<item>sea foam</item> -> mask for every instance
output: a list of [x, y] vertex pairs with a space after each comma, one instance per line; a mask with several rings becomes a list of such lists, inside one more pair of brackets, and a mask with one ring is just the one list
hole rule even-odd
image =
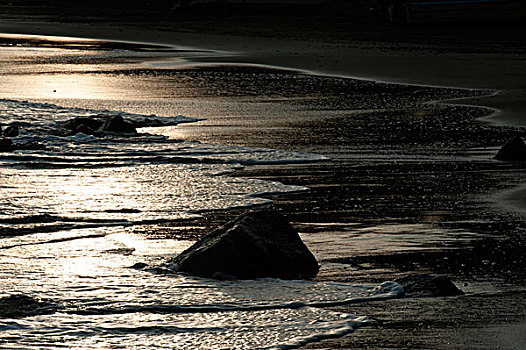
[[303, 191], [307, 189], [299, 186], [286, 186], [280, 183], [226, 176], [246, 165], [253, 164], [273, 164], [324, 161], [326, 157], [314, 154], [287, 152], [271, 149], [209, 144], [193, 141], [176, 140], [154, 133], [155, 128], [148, 127], [149, 134], [140, 130], [136, 136], [109, 135], [101, 138], [80, 134], [72, 136], [56, 136], [53, 132], [61, 122], [76, 117], [102, 114], [107, 115], [118, 115], [139, 125], [171, 126], [186, 122], [194, 122], [199, 119], [181, 116], [167, 117], [133, 114], [121, 112], [66, 108], [50, 104], [11, 100], [0, 100], [0, 122], [4, 125], [18, 125], [21, 130], [21, 135], [12, 139], [16, 145], [35, 141], [40, 145], [34, 149], [0, 154], [0, 168], [2, 172], [3, 197], [0, 201], [0, 221], [19, 216], [22, 225], [28, 216], [39, 217], [47, 215], [74, 221], [82, 220], [139, 223], [172, 220], [190, 217], [204, 211], [249, 207], [269, 203], [263, 195]]
[[328, 159], [319, 155], [184, 141], [168, 138], [154, 128], [140, 129], [137, 136], [113, 135], [101, 138], [80, 134], [65, 137], [52, 134], [58, 123], [79, 116], [98, 114], [119, 114], [139, 125], [153, 124], [163, 126], [198, 121], [184, 116], [166, 117], [60, 107], [55, 105], [13, 100], [0, 100], [0, 122], [4, 125], [19, 125], [21, 134], [13, 139], [16, 144], [36, 142], [42, 147], [0, 154], [1, 187], [0, 208], [0, 234], [3, 238], [0, 245], [0, 275], [1, 295], [24, 294], [56, 304], [57, 312], [50, 315], [37, 315], [19, 319], [0, 319], [0, 349], [52, 349], [66, 346], [78, 349], [109, 349], [119, 347], [134, 349], [186, 348], [191, 349], [289, 349], [326, 338], [341, 336], [369, 323], [366, 317], [331, 311], [325, 307], [398, 297], [402, 291], [396, 284], [388, 284], [381, 287], [268, 279], [245, 281], [219, 281], [181, 275], [166, 275], [129, 269], [135, 262], [155, 265], [179, 253], [193, 242], [170, 239], [149, 239], [125, 231], [126, 226], [157, 223], [194, 217], [204, 211], [249, 207], [269, 203], [266, 194], [306, 191], [305, 187], [284, 185], [276, 182], [228, 176], [233, 172], [250, 164], [273, 164], [323, 161]]

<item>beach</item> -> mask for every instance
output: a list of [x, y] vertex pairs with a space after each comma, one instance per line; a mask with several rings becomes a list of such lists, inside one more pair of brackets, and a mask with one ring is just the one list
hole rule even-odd
[[[358, 25], [332, 36], [336, 22], [317, 32], [303, 19], [295, 19], [311, 31], [285, 26], [287, 35], [270, 30], [256, 19], [254, 25], [235, 17], [222, 21], [215, 19], [209, 25], [180, 21], [176, 25], [165, 19], [154, 24], [97, 22], [93, 24], [9, 16], [2, 21], [0, 32], [8, 33], [80, 37], [172, 45], [182, 52], [177, 60], [145, 59], [143, 68], [137, 68], [129, 76], [152, 82], [151, 70], [166, 78], [131, 89], [125, 83], [106, 100], [93, 95], [80, 101], [66, 95], [42, 99], [65, 106], [102, 109], [110, 107], [140, 114], [146, 107], [138, 103], [124, 103], [115, 96], [126, 93], [126, 101], [153, 99], [161, 93], [176, 88], [178, 113], [205, 121], [181, 124], [168, 133], [181, 140], [319, 154], [329, 157], [331, 161], [291, 164], [254, 164], [232, 174], [234, 178], [251, 178], [310, 188], [308, 192], [270, 196], [276, 209], [287, 216], [322, 265], [316, 282], [378, 283], [418, 271], [448, 275], [467, 295], [452, 297], [389, 300], [332, 308], [345, 313], [370, 316], [373, 323], [343, 337], [309, 344], [306, 348], [459, 348], [497, 348], [518, 349], [524, 346], [524, 330], [526, 317], [523, 262], [524, 216], [521, 204], [505, 210], [507, 198], [501, 192], [512, 190], [524, 181], [524, 166], [520, 163], [499, 162], [492, 159], [499, 147], [516, 134], [524, 136], [524, 43], [519, 40], [524, 30], [520, 24], [501, 26], [491, 31], [469, 26], [444, 30], [435, 27], [395, 28], [385, 37], [386, 24]], [[190, 234], [199, 236], [237, 215], [238, 211], [205, 214], [205, 219], [191, 225]], [[184, 225], [169, 224], [159, 227], [137, 226], [134, 232], [144, 235], [188, 233]], [[15, 96], [4, 86], [2, 98], [34, 99], [40, 91], [28, 89]], [[158, 112], [167, 111], [162, 98], [158, 98]], [[233, 21], [248, 30], [233, 30]], [[109, 71], [109, 77], [123, 75], [117, 70]], [[521, 197], [513, 192], [514, 203]]]

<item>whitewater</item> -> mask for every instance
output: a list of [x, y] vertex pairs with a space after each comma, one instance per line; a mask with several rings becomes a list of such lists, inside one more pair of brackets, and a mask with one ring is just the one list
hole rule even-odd
[[[141, 225], [154, 225], [198, 218], [202, 212], [253, 207], [271, 203], [267, 195], [308, 191], [305, 187], [285, 185], [281, 183], [229, 176], [238, 169], [255, 164], [289, 164], [326, 161], [326, 157], [320, 155], [184, 141], [173, 138], [166, 130], [179, 124], [199, 121], [182, 115], [171, 117], [135, 114], [116, 111], [61, 107], [53, 104], [4, 99], [0, 101], [0, 124], [20, 127], [21, 133], [12, 140], [16, 145], [33, 145], [13, 152], [0, 153], [1, 188], [0, 207], [0, 297], [22, 294], [52, 304], [53, 310], [28, 317], [0, 319], [0, 349], [50, 349], [66, 347], [80, 349], [257, 348], [295, 348], [313, 341], [346, 334], [369, 322], [366, 316], [338, 313], [324, 308], [330, 306], [396, 297], [403, 292], [397, 283], [388, 283], [380, 287], [360, 285], [267, 279], [244, 281], [218, 281], [177, 274], [163, 274], [132, 269], [133, 264], [159, 265], [191, 245], [193, 241], [142, 237], [129, 229]], [[100, 138], [79, 133], [72, 136], [56, 136], [54, 130], [63, 122], [78, 116], [119, 115], [139, 126], [137, 135], [110, 135]]]

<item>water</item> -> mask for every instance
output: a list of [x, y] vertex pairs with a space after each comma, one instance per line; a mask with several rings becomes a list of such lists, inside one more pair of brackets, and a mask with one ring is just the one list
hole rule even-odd
[[[144, 224], [154, 225], [168, 221], [193, 219], [204, 211], [252, 207], [270, 202], [262, 194], [298, 192], [307, 188], [265, 181], [228, 176], [232, 171], [251, 164], [272, 164], [323, 161], [328, 159], [319, 155], [183, 141], [164, 136], [165, 130], [183, 122], [195, 122], [195, 118], [142, 115], [113, 111], [61, 107], [51, 104], [13, 100], [0, 100], [1, 125], [19, 125], [22, 134], [12, 140], [17, 144], [38, 142], [37, 150], [21, 150], [0, 155], [1, 183], [0, 214], [1, 295], [23, 294], [49, 301], [59, 308], [54, 314], [0, 320], [0, 349], [49, 349], [67, 346], [78, 349], [247, 348], [289, 348], [327, 337], [344, 335], [369, 322], [367, 318], [324, 310], [324, 306], [398, 296], [397, 284], [379, 292], [371, 286], [272, 280], [223, 282], [179, 275], [161, 275], [129, 268], [135, 263], [160, 264], [189, 246], [193, 242], [167, 239], [145, 239], [128, 231], [126, 227]], [[137, 136], [109, 136], [101, 138], [80, 134], [67, 137], [52, 135], [57, 123], [79, 116], [101, 114], [118, 114], [140, 125], [155, 122], [161, 127], [140, 129]]]
[[[292, 73], [282, 76], [268, 73], [256, 92], [244, 79], [258, 79], [249, 70], [241, 75], [194, 71], [180, 76], [154, 71], [155, 67], [176, 68], [188, 65], [188, 58], [217, 55], [221, 53], [184, 49], [135, 47], [128, 43], [104, 45], [78, 39], [58, 38], [32, 38], [45, 44], [25, 43], [0, 49], [0, 68], [3, 74], [0, 86], [0, 125], [19, 125], [22, 134], [12, 140], [17, 144], [39, 145], [30, 149], [0, 154], [0, 297], [21, 294], [46, 301], [53, 306], [52, 312], [20, 318], [0, 318], [0, 349], [54, 349], [58, 348], [93, 349], [148, 349], [179, 348], [212, 349], [293, 348], [325, 338], [341, 336], [370, 323], [365, 315], [354, 315], [331, 311], [326, 307], [397, 297], [403, 291], [397, 283], [389, 282], [379, 286], [266, 279], [247, 281], [219, 281], [175, 274], [162, 274], [132, 269], [133, 264], [161, 265], [191, 245], [188, 240], [141, 236], [140, 229], [154, 230], [164, 223], [197, 218], [203, 212], [254, 207], [271, 203], [268, 194], [283, 194], [309, 191], [304, 187], [260, 180], [229, 176], [236, 170], [258, 164], [291, 164], [328, 161], [324, 155], [197, 142], [181, 136], [180, 123], [198, 123], [201, 117], [216, 116], [215, 122], [230, 128], [229, 120], [240, 118], [245, 123], [258, 123], [262, 112], [271, 116], [286, 115], [282, 128], [293, 128], [297, 111], [310, 106], [301, 116], [318, 120], [320, 111], [327, 114], [336, 101], [357, 109], [412, 106], [438, 93], [424, 91], [421, 96], [409, 91], [390, 97], [362, 91], [362, 85], [376, 90], [373, 82], [355, 86], [353, 98], [326, 101], [327, 110], [309, 102], [320, 98], [320, 86]], [[54, 131], [60, 122], [76, 117], [99, 114], [120, 115], [140, 127], [136, 136], [108, 135], [102, 138], [85, 135], [57, 136]], [[350, 240], [346, 235], [309, 237], [309, 244], [331, 246], [323, 249], [325, 255], [336, 254], [341, 242]], [[358, 250], [368, 238], [366, 232], [351, 238]], [[343, 83], [340, 78], [327, 85], [338, 94]], [[394, 243], [381, 236], [377, 241], [379, 248]], [[241, 105], [221, 96], [240, 96]], [[457, 91], [441, 91], [446, 96], [466, 93]], [[283, 96], [298, 103], [282, 103]], [[280, 129], [267, 130], [268, 138]], [[418, 239], [410, 236], [404, 242]]]
[[[262, 348], [301, 343], [311, 338], [337, 333], [344, 334], [368, 322], [365, 318], [309, 307], [308, 303], [340, 302], [354, 298], [384, 298], [396, 295], [396, 291], [376, 295], [366, 287], [341, 284], [328, 284], [294, 281], [288, 282], [277, 280], [239, 281], [224, 282], [177, 275], [159, 275], [131, 270], [127, 266], [135, 261], [153, 262], [165, 257], [166, 252], [173, 254], [185, 246], [180, 242], [149, 242], [120, 232], [106, 237], [84, 239], [49, 245], [43, 244], [2, 250], [2, 287], [13, 292], [23, 292], [58, 301], [64, 309], [51, 315], [30, 317], [15, 320], [5, 319], [0, 321], [2, 333], [0, 348], [59, 348], [65, 342], [69, 347], [85, 349], [136, 348]], [[117, 248], [129, 248], [135, 246], [134, 254], [123, 257]]]
[[[218, 281], [179, 275], [160, 275], [128, 269], [129, 265], [137, 261], [156, 262], [183, 249], [189, 242], [149, 241], [115, 228], [115, 233], [104, 237], [79, 239], [60, 243], [38, 244], [1, 249], [2, 261], [0, 271], [3, 292], [24, 293], [54, 301], [62, 307], [56, 313], [19, 319], [0, 319], [0, 349], [41, 349], [60, 348], [65, 344], [69, 347], [83, 349], [103, 349], [124, 348], [132, 349], [193, 348], [271, 348], [288, 345], [294, 346], [326, 336], [345, 334], [368, 322], [367, 318], [328, 311], [314, 306], [396, 296], [398, 291], [389, 287], [387, 291], [375, 292], [369, 287], [340, 284], [272, 280], [240, 281]], [[16, 240], [43, 242], [41, 237], [23, 236]], [[93, 230], [70, 232], [79, 238]]]
[[[46, 149], [41, 150], [19, 151], [13, 154], [4, 154], [1, 159], [3, 195], [0, 204], [1, 211], [0, 220], [16, 217], [51, 215], [64, 221], [73, 220], [91, 221], [96, 220], [137, 222], [186, 218], [199, 211], [247, 207], [270, 202], [255, 195], [262, 194], [303, 191], [305, 188], [255, 180], [223, 176], [246, 164], [320, 161], [327, 158], [318, 155], [284, 152], [274, 150], [215, 145], [171, 139], [161, 135], [142, 133], [134, 137], [111, 136], [103, 139], [81, 134], [69, 137], [49, 135], [59, 122], [75, 117], [112, 112], [62, 108], [54, 105], [5, 100], [0, 102], [0, 111], [3, 125], [16, 124], [22, 127], [22, 135], [13, 139], [15, 143], [37, 142]], [[157, 120], [160, 125], [171, 125], [194, 120], [182, 116], [170, 117], [140, 116], [121, 113], [128, 120]], [[111, 213], [124, 209], [134, 213]], [[155, 128], [149, 128], [152, 133]]]
[[[261, 119], [287, 115], [276, 129], [265, 131], [266, 138], [286, 128], [296, 129], [295, 118], [323, 119], [315, 133], [305, 143], [333, 136], [332, 128], [325, 128], [330, 115], [337, 117], [343, 108], [362, 112], [351, 133], [326, 148], [309, 147], [321, 153], [330, 152], [349, 155], [348, 141], [358, 136], [373, 141], [378, 129], [393, 129], [400, 133], [424, 130], [427, 113], [420, 106], [421, 102], [487, 93], [424, 88], [376, 86], [375, 82], [362, 82], [349, 91], [341, 88], [353, 80], [317, 78], [294, 74], [275, 76], [271, 73], [259, 84], [246, 84], [247, 79], [262, 79], [249, 70], [242, 74], [204, 74], [198, 70], [178, 76], [169, 69], [187, 64], [186, 58], [217, 53], [162, 49], [136, 51], [125, 48], [102, 49], [93, 43], [64, 49], [64, 43], [43, 48], [30, 45], [0, 49], [0, 124], [20, 124], [23, 134], [14, 141], [18, 143], [39, 142], [46, 150], [32, 150], [0, 155], [0, 297], [19, 293], [46, 300], [56, 307], [51, 314], [0, 320], [0, 349], [48, 349], [65, 347], [78, 349], [233, 348], [292, 348], [327, 337], [341, 336], [369, 323], [365, 316], [339, 313], [327, 310], [328, 306], [397, 297], [401, 287], [390, 282], [377, 289], [373, 286], [276, 280], [236, 281], [216, 281], [180, 275], [163, 275], [129, 268], [136, 263], [160, 264], [182, 251], [193, 242], [140, 236], [137, 225], [151, 225], [150, 231], [167, 221], [188, 220], [206, 211], [251, 207], [271, 202], [261, 194], [307, 191], [302, 187], [228, 176], [237, 169], [254, 164], [283, 164], [324, 161], [324, 156], [221, 145], [214, 145], [178, 139], [178, 123], [197, 121], [200, 116], [214, 115], [224, 129], [236, 124], [226, 120], [240, 118], [243, 124], [257, 123]], [[398, 223], [330, 230], [331, 234], [303, 234], [320, 260], [371, 253], [378, 254], [429, 249], [433, 247], [472, 240], [474, 234], [427, 225]], [[165, 126], [140, 129], [140, 136], [96, 138], [85, 135], [62, 137], [49, 135], [57, 122], [72, 117], [99, 113], [118, 114], [145, 126], [155, 121]], [[444, 159], [441, 151], [429, 156], [416, 147], [399, 155], [390, 148], [380, 151], [354, 147], [352, 157], [362, 162], [434, 161]], [[377, 121], [362, 113], [392, 109], [394, 118]], [[195, 117], [166, 117], [174, 111]], [[334, 119], [333, 126], [348, 123], [349, 119]], [[409, 113], [397, 113], [400, 108], [417, 108]], [[399, 123], [399, 116], [415, 121], [411, 123]], [[242, 104], [227, 99], [234, 95]]]

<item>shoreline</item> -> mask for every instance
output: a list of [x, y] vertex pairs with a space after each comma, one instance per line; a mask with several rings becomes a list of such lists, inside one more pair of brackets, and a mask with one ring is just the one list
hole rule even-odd
[[[461, 61], [469, 59], [472, 53], [444, 54], [437, 56], [432, 50], [433, 44], [423, 47], [417, 46], [418, 50], [415, 54], [407, 54], [406, 48], [389, 47], [385, 51], [393, 53], [377, 55], [378, 49], [369, 47], [367, 41], [351, 41], [351, 45], [335, 43], [316, 43], [316, 37], [308, 41], [299, 39], [257, 38], [247, 36], [227, 34], [201, 34], [193, 32], [161, 30], [151, 26], [142, 28], [132, 25], [98, 23], [96, 27], [82, 23], [77, 24], [48, 22], [44, 21], [28, 21], [26, 24], [7, 19], [0, 26], [0, 32], [15, 34], [64, 36], [75, 36], [89, 39], [165, 45], [181, 48], [200, 49], [227, 52], [231, 54], [212, 58], [210, 63], [254, 64], [268, 65], [273, 67], [297, 70], [328, 76], [337, 76], [399, 84], [447, 88], [509, 90], [497, 87], [509, 83], [501, 81], [501, 75], [520, 75], [524, 70], [520, 62], [510, 68], [501, 63], [502, 74], [489, 74], [492, 70], [487, 68], [495, 64], [495, 56], [519, 56], [515, 54], [478, 54], [480, 60], [488, 59], [489, 63], [485, 65], [472, 67], [469, 71], [460, 76], [452, 73], [465, 69]], [[412, 71], [399, 71], [400, 63], [405, 61], [405, 65], [411, 65], [416, 69]], [[311, 54], [315, 60], [299, 57], [300, 53]], [[425, 71], [430, 65], [436, 70], [432, 75]], [[200, 63], [207, 62], [208, 58], [196, 61]], [[372, 62], [362, 62], [362, 57]], [[520, 79], [516, 83], [513, 79], [513, 85], [520, 84]], [[442, 66], [433, 63], [441, 62]], [[483, 71], [489, 76], [484, 77]], [[505, 62], [510, 65], [515, 62]], [[280, 60], [286, 64], [280, 64]]]
[[[431, 300], [397, 300], [365, 305], [360, 308], [366, 313], [378, 320], [372, 327], [367, 327], [345, 337], [309, 344], [307, 348], [321, 348], [325, 347], [342, 349], [374, 346], [391, 347], [409, 347], [416, 346], [438, 348], [452, 342], [461, 348], [467, 348], [475, 344], [489, 348], [495, 345], [475, 343], [479, 336], [476, 331], [469, 335], [470, 327], [484, 327], [486, 322], [490, 322], [485, 314], [485, 309], [494, 307], [494, 301], [498, 303], [500, 317], [496, 330], [492, 330], [493, 334], [504, 334], [508, 331], [507, 326], [511, 321], [504, 321], [504, 315], [514, 310], [512, 305], [504, 305], [514, 299], [505, 294], [501, 295], [497, 293], [496, 297], [486, 298], [477, 294], [469, 294], [464, 297], [454, 298], [438, 298]], [[258, 169], [249, 169], [241, 172], [240, 176], [246, 173], [271, 178], [288, 177], [280, 173], [283, 169], [274, 170], [274, 174], [263, 166]], [[310, 169], [303, 171], [298, 167], [292, 170], [290, 182], [302, 177], [308, 179], [309, 171], [318, 171], [315, 166]], [[526, 319], [526, 313], [521, 308], [511, 322], [520, 329], [524, 330], [525, 324], [521, 322], [520, 317]], [[289, 199], [279, 199], [275, 200], [281, 208], [288, 206], [292, 207], [303, 199], [294, 198], [288, 205]], [[481, 318], [478, 322], [470, 319], [468, 323], [460, 314], [463, 310], [472, 312]], [[452, 325], [444, 326], [448, 317], [436, 310], [453, 312], [456, 321]], [[517, 291], [512, 291], [512, 296], [521, 301], [526, 300], [525, 292]], [[427, 336], [417, 341], [414, 337], [414, 332], [422, 331]], [[479, 308], [470, 311], [471, 303], [474, 299], [480, 302]], [[345, 312], [352, 313], [356, 308], [352, 306], [344, 308]], [[487, 100], [488, 97], [478, 97], [470, 100], [477, 101]], [[422, 326], [412, 319], [415, 315], [419, 315], [418, 319], [422, 322]], [[393, 316], [395, 308], [399, 310], [398, 320]], [[497, 345], [504, 344], [504, 339], [500, 339]], [[459, 311], [451, 311], [453, 308], [460, 308]], [[426, 311], [421, 315], [417, 314], [422, 310]], [[469, 168], [465, 171], [477, 171]], [[451, 260], [453, 256], [445, 255]], [[314, 197], [319, 194], [319, 191], [312, 196]], [[404, 307], [410, 309], [403, 312]], [[390, 273], [383, 271], [384, 275]], [[430, 261], [430, 266], [435, 262]], [[392, 316], [387, 314], [393, 312]], [[339, 221], [335, 216], [334, 220]], [[365, 261], [364, 266], [369, 262]]]
[[[329, 76], [342, 76], [355, 79], [361, 79], [406, 85], [469, 89], [489, 89], [501, 91], [499, 95], [464, 100], [465, 104], [481, 105], [498, 109], [502, 112], [489, 121], [498, 125], [515, 125], [526, 126], [523, 114], [526, 109], [526, 88], [522, 86], [522, 76], [526, 74], [526, 68], [517, 60], [518, 54], [478, 54], [475, 62], [472, 53], [447, 53], [447, 49], [437, 56], [433, 49], [433, 44], [419, 48], [415, 54], [407, 54], [407, 49], [392, 47], [386, 49], [388, 53], [378, 54], [379, 50], [368, 46], [368, 42], [350, 41], [352, 45], [318, 42], [314, 39], [309, 41], [290, 39], [264, 38], [254, 38], [247, 36], [190, 33], [182, 31], [165, 31], [150, 27], [140, 28], [134, 26], [117, 24], [109, 25], [99, 23], [96, 28], [89, 25], [61, 23], [60, 27], [44, 21], [29, 21], [24, 24], [6, 20], [0, 26], [0, 32], [38, 35], [75, 36], [93, 39], [119, 40], [228, 52], [232, 55], [201, 59], [197, 59], [198, 63], [259, 64], [317, 73]], [[429, 74], [428, 67], [433, 67], [434, 72]], [[410, 66], [411, 70], [398, 68]]]

